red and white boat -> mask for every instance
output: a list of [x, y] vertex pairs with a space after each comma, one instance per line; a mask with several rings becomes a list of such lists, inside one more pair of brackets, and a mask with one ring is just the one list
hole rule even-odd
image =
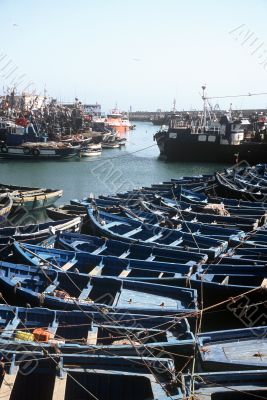
[[128, 118], [127, 114], [121, 113], [117, 109], [113, 109], [109, 115], [108, 113], [105, 119], [105, 124], [108, 128], [112, 129], [117, 133], [124, 133], [131, 129], [131, 125]]

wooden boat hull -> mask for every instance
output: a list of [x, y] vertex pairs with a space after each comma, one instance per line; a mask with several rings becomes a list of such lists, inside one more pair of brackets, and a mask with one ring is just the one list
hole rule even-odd
[[[267, 326], [253, 327], [234, 330], [211, 332], [204, 333], [198, 335], [198, 348], [201, 359], [201, 363], [205, 371], [231, 371], [235, 370], [239, 371], [243, 370], [262, 369], [267, 369], [267, 360], [266, 355], [267, 341], [266, 336]], [[259, 321], [255, 324], [257, 325], [261, 322]]]
[[54, 204], [63, 194], [63, 190], [46, 189], [40, 188], [11, 185], [4, 184], [0, 183], [0, 194], [8, 194], [11, 198], [13, 202], [13, 209], [18, 207], [22, 207], [25, 209], [30, 211], [48, 207], [49, 206]]
[[227, 249], [228, 245], [227, 241], [222, 241], [200, 235], [192, 235], [189, 233], [185, 233], [174, 230], [148, 224], [143, 224], [142, 221], [136, 221], [126, 218], [120, 217], [88, 207], [87, 212], [93, 234], [97, 234], [101, 236], [109, 237], [117, 240], [126, 241], [135, 243], [152, 244], [156, 246], [173, 249], [187, 250], [207, 254], [211, 260]]
[[46, 212], [48, 217], [54, 221], [57, 221], [63, 219], [69, 218], [71, 219], [78, 216], [82, 218], [86, 216], [86, 210], [84, 207], [80, 206], [74, 206], [70, 205], [70, 206], [66, 205], [68, 206], [63, 205], [65, 206], [54, 207], [50, 207], [46, 208]]
[[183, 392], [181, 399], [190, 399], [191, 395], [200, 400], [208, 400], [212, 399], [225, 400], [249, 400], [255, 398], [265, 399], [267, 395], [267, 370], [258, 371], [256, 370], [252, 370], [248, 371], [230, 371], [232, 372], [225, 371], [220, 373], [216, 372], [212, 373], [205, 373], [187, 374], [182, 377], [181, 387]]
[[208, 259], [206, 255], [204, 254], [178, 250], [164, 249], [155, 246], [129, 243], [116, 240], [100, 238], [96, 236], [83, 235], [79, 234], [66, 234], [62, 233], [56, 236], [56, 247], [67, 250], [78, 251], [85, 251], [93, 254], [106, 255], [112, 254], [112, 255], [126, 260], [130, 258], [139, 260], [164, 262], [173, 263], [178, 263], [191, 265], [205, 263]]
[[[5, 352], [3, 357], [8, 373], [2, 381], [1, 391], [9, 398], [21, 399], [23, 394], [23, 398], [32, 399], [38, 398], [47, 399], [90, 399], [113, 400], [144, 400], [148, 399], [175, 400], [181, 399], [181, 392], [173, 382], [175, 378], [174, 362], [169, 358], [141, 357], [137, 355], [132, 357], [126, 356], [119, 357], [110, 355], [74, 354], [59, 354], [55, 352], [45, 356], [42, 352], [31, 353], [26, 351], [19, 353], [15, 353], [13, 357], [10, 353]], [[165, 387], [170, 387], [167, 392]], [[17, 367], [21, 369], [19, 374]]]
[[0, 196], [0, 224], [3, 224], [11, 211], [11, 210], [13, 206], [13, 201], [11, 197], [7, 194], [8, 195], [4, 195]]
[[143, 313], [149, 315], [188, 315], [193, 316], [197, 311], [196, 302], [196, 294], [195, 290], [175, 287], [157, 285], [129, 280], [125, 281], [117, 278], [97, 277], [89, 277], [88, 275], [51, 269], [46, 269], [41, 272], [39, 267], [32, 267], [23, 265], [1, 262], [0, 265], [0, 282], [2, 291], [10, 302], [15, 302], [24, 305], [27, 303], [33, 306], [43, 306], [54, 309], [75, 310], [78, 306], [80, 310], [91, 311], [105, 310], [108, 312], [112, 310], [119, 313], [127, 313], [138, 314]]

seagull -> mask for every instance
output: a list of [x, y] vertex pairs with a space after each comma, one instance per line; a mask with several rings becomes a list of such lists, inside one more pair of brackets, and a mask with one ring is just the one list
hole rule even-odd
[[19, 25], [15, 23], [13, 23], [13, 27], [19, 27]]
[[139, 58], [133, 58], [133, 62], [134, 61], [138, 62], [142, 60]]

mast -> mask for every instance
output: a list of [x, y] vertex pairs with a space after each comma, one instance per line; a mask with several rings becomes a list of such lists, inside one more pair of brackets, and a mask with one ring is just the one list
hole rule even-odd
[[173, 114], [177, 113], [176, 112], [176, 100], [174, 97], [173, 104]]
[[205, 93], [206, 87], [206, 85], [203, 85], [202, 87], [202, 91], [203, 107], [203, 118], [201, 122], [202, 122], [201, 124], [201, 128], [205, 128], [206, 127], [207, 117], [207, 106], [208, 108], [207, 98]]

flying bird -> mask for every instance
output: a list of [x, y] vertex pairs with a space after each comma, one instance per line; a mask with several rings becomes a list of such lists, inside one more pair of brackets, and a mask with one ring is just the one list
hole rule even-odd
[[142, 60], [139, 58], [133, 58], [133, 62], [134, 61], [138, 62]]
[[13, 23], [13, 27], [19, 27], [19, 25], [15, 23]]

